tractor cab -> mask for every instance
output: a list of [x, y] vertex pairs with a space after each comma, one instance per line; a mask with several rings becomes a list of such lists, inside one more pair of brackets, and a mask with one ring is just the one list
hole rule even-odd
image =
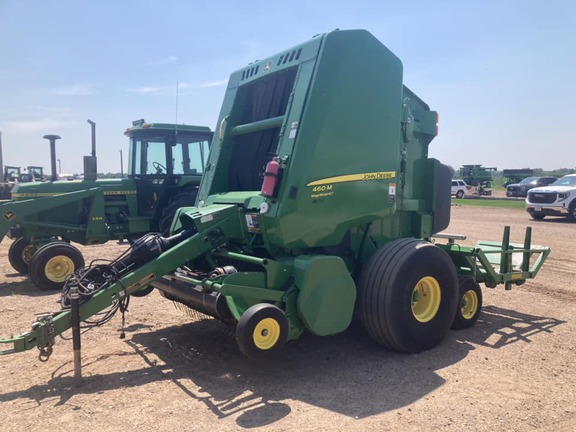
[[20, 181], [21, 172], [21, 168], [20, 167], [12, 166], [5, 166], [4, 169], [4, 178], [6, 182], [10, 182], [15, 183]]
[[178, 190], [194, 189], [194, 196], [203, 174], [203, 170], [208, 157], [209, 148], [213, 133], [208, 127], [154, 123], [147, 123], [142, 119], [133, 122], [133, 127], [126, 130], [125, 134], [130, 138], [128, 167], [129, 177], [135, 181], [138, 199], [139, 215], [154, 215], [161, 217], [162, 211]]
[[44, 172], [43, 167], [39, 166], [28, 166], [27, 169], [28, 169], [28, 173], [30, 176], [32, 180], [30, 181], [42, 181], [45, 179], [44, 176]]

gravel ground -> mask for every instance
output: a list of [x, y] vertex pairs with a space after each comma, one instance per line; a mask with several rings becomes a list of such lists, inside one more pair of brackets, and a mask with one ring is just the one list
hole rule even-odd
[[[0, 414], [3, 432], [76, 429], [95, 431], [157, 431], [170, 430], [203, 431], [261, 430], [272, 431], [576, 431], [576, 323], [576, 258], [572, 248], [576, 234], [576, 225], [560, 220], [531, 221], [525, 211], [452, 206], [452, 222], [447, 232], [468, 235], [463, 244], [472, 244], [479, 239], [499, 240], [504, 225], [511, 225], [513, 241], [522, 242], [525, 225], [534, 227], [533, 243], [551, 246], [552, 254], [536, 279], [510, 291], [484, 288], [484, 309], [477, 324], [469, 330], [452, 331], [437, 348], [415, 355], [398, 354], [376, 346], [362, 330], [354, 326], [340, 335], [322, 338], [305, 335], [298, 341], [288, 344], [282, 357], [273, 361], [250, 362], [240, 354], [228, 329], [215, 320], [199, 320], [184, 314], [156, 293], [132, 301], [128, 315], [126, 339], [119, 339], [120, 317], [82, 336], [83, 381], [74, 381], [71, 342], [58, 338], [53, 355], [47, 363], [39, 363], [35, 351], [0, 357]], [[58, 293], [42, 293], [10, 268], [6, 258], [9, 239], [0, 244], [0, 313], [0, 334], [5, 336], [27, 330], [37, 313], [57, 310]], [[127, 246], [113, 243], [83, 249], [87, 259], [117, 256]]]

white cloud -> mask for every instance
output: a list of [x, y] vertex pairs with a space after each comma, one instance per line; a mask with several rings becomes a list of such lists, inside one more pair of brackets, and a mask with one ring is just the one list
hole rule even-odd
[[142, 86], [142, 87], [131, 88], [127, 90], [132, 93], [151, 94], [158, 94], [163, 92], [167, 90], [167, 87]]
[[203, 83], [203, 84], [199, 86], [202, 88], [204, 88], [221, 87], [226, 85], [228, 83], [228, 79], [224, 79], [224, 80], [211, 81]]
[[228, 79], [222, 79], [224, 80], [219, 80], [209, 81], [202, 83], [198, 84], [186, 83], [179, 83], [179, 88], [184, 89], [189, 88], [191, 89], [220, 87], [224, 86], [228, 83]]
[[[176, 90], [176, 84], [168, 86], [145, 86], [128, 88], [127, 91], [131, 93], [135, 93], [153, 95], [157, 95], [174, 94]], [[189, 83], [178, 83], [178, 90], [191, 89], [203, 89], [210, 88], [221, 87], [226, 85], [228, 81], [227, 79], [221, 80], [210, 81], [202, 83], [197, 84]]]
[[6, 133], [17, 134], [35, 134], [41, 131], [57, 130], [65, 128], [71, 128], [74, 122], [49, 118], [41, 118], [39, 119], [34, 119], [12, 120], [4, 122], [0, 126], [0, 130]]
[[59, 88], [54, 90], [53, 92], [58, 95], [65, 96], [85, 96], [94, 94], [96, 92], [92, 86], [81, 84], [76, 85], [71, 85]]
[[156, 60], [149, 63], [149, 66], [160, 66], [173, 63], [177, 61], [179, 57], [172, 55], [167, 57]]

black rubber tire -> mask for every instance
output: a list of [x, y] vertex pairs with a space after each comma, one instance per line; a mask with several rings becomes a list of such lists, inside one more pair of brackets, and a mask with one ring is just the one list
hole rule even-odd
[[8, 255], [9, 261], [12, 267], [18, 272], [22, 274], [28, 274], [29, 263], [36, 249], [36, 248], [27, 237], [19, 237], [13, 241], [9, 248]]
[[56, 241], [44, 245], [35, 252], [29, 265], [29, 278], [41, 291], [61, 290], [68, 276], [76, 270], [84, 266], [84, 259], [81, 252], [75, 247], [63, 241]]
[[464, 195], [464, 191], [460, 190], [458, 190], [456, 194], [456, 198], [461, 199], [462, 199]]
[[545, 214], [537, 212], [534, 212], [530, 214], [532, 218], [532, 219], [537, 220], [543, 220], [545, 218]]
[[[287, 340], [289, 328], [289, 323], [283, 311], [279, 308], [273, 305], [265, 303], [261, 303], [252, 306], [243, 313], [236, 327], [236, 341], [241, 352], [247, 357], [253, 359], [266, 358], [274, 355], [282, 349]], [[263, 338], [260, 342], [256, 340], [258, 330]]]
[[137, 297], [139, 298], [144, 297], [150, 294], [151, 294], [154, 289], [154, 287], [149, 285], [145, 288], [139, 290], [131, 294], [132, 297]]
[[569, 207], [569, 209], [567, 217], [568, 221], [572, 222], [576, 222], [576, 200], [575, 200], [573, 201], [572, 201]]
[[[413, 239], [398, 239], [378, 248], [363, 268], [358, 286], [356, 316], [372, 338], [377, 343], [395, 351], [410, 353], [420, 352], [434, 347], [446, 336], [454, 319], [458, 298], [458, 283], [456, 270], [448, 254], [438, 247], [426, 241]], [[438, 298], [437, 309], [432, 306], [428, 313], [430, 317], [425, 320], [416, 318], [421, 311], [414, 309], [418, 307], [419, 290], [426, 286], [429, 280], [438, 293], [429, 295], [431, 299]]]
[[163, 236], [167, 236], [175, 214], [178, 209], [182, 207], [189, 207], [194, 206], [198, 191], [198, 186], [185, 186], [170, 199], [167, 206], [163, 209], [159, 224], [159, 229]]
[[482, 295], [482, 291], [478, 283], [471, 277], [459, 277], [459, 297], [458, 305], [452, 325], [452, 329], [464, 329], [472, 327], [476, 322], [481, 312], [483, 299]]

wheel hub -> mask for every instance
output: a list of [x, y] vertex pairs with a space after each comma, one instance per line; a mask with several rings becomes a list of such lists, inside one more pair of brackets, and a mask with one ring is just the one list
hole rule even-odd
[[65, 281], [68, 275], [75, 271], [75, 267], [74, 262], [69, 257], [65, 256], [57, 256], [52, 258], [46, 263], [45, 268], [45, 274], [47, 278], [51, 281], [56, 282], [61, 282]]
[[431, 321], [436, 315], [440, 306], [441, 296], [441, 290], [438, 282], [434, 277], [428, 276], [419, 280], [412, 292], [411, 307], [412, 312], [417, 321], [424, 323]]
[[271, 348], [275, 346], [278, 341], [280, 337], [280, 325], [275, 319], [271, 318], [265, 318], [260, 321], [256, 326], [253, 333], [253, 339], [254, 343], [259, 349], [266, 350]]
[[477, 294], [472, 290], [468, 290], [462, 297], [461, 303], [460, 308], [461, 306], [461, 312], [462, 316], [466, 319], [471, 319], [477, 311], [479, 302]]
[[29, 264], [31, 260], [36, 248], [32, 245], [27, 245], [22, 251], [22, 260], [27, 264]]

